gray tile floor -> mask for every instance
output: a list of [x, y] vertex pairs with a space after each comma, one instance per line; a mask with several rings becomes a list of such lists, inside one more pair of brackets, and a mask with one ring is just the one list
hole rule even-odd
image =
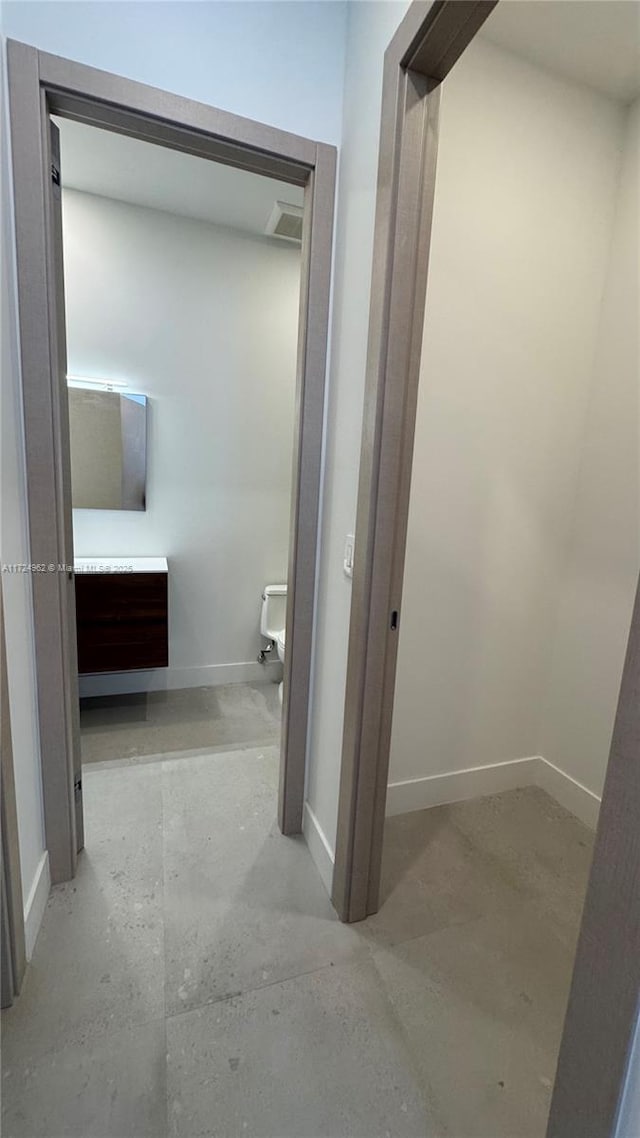
[[262, 684], [225, 684], [214, 687], [182, 687], [175, 691], [135, 693], [131, 695], [102, 695], [80, 701], [80, 722], [82, 734], [82, 759], [83, 763], [127, 759], [162, 758], [201, 751], [212, 752], [251, 747], [267, 747], [280, 742], [280, 703], [278, 699], [278, 684], [266, 682]]
[[388, 820], [382, 910], [358, 927], [338, 923], [303, 842], [279, 836], [275, 823], [277, 750], [269, 747], [152, 762], [85, 769], [87, 844], [76, 881], [52, 892], [23, 995], [3, 1017], [3, 1137], [10, 1138], [352, 1138], [543, 1138], [592, 839], [589, 831], [536, 788]]
[[165, 756], [202, 751], [228, 750], [232, 747], [264, 746], [279, 743], [281, 713], [276, 682], [225, 685], [81, 699], [82, 763]]

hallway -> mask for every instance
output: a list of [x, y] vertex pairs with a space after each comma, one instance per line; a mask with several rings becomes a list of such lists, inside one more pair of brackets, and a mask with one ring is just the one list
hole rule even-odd
[[193, 1138], [197, 1136], [289, 1138], [418, 1138], [543, 1138], [592, 838], [587, 829], [535, 788], [388, 819], [383, 907], [377, 916], [355, 927], [339, 924], [302, 839], [282, 839], [274, 825], [277, 752], [275, 747], [142, 763], [95, 764], [85, 770], [87, 845], [76, 881], [53, 890], [22, 996], [3, 1018], [3, 1135], [7, 1138]]

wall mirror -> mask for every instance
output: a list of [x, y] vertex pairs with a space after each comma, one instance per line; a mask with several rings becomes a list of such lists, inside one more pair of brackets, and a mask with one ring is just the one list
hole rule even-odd
[[72, 506], [76, 509], [146, 510], [146, 430], [147, 396], [137, 394], [68, 386], [72, 491]]

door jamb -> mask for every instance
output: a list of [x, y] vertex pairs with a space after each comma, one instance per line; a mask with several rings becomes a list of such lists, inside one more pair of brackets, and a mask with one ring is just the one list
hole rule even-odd
[[[424, 315], [437, 140], [437, 89], [496, 4], [490, 0], [438, 0], [432, 5], [414, 0], [385, 54], [364, 419], [356, 526], [357, 540], [354, 566], [337, 839], [332, 901], [343, 921], [358, 921], [377, 911], [394, 692], [398, 615], [400, 611], [421, 342]], [[640, 1005], [640, 754], [640, 585], [632, 622], [588, 888], [547, 1131], [550, 1138], [613, 1138]]]
[[2, 884], [2, 915], [3, 933], [1, 945], [4, 995], [12, 997], [20, 993], [26, 967], [26, 949], [23, 899], [14, 767], [4, 614], [3, 592], [0, 587], [0, 814], [1, 844], [0, 853]]
[[316, 570], [336, 160], [335, 148], [157, 89], [45, 53], [16, 41], [8, 41], [9, 102], [15, 209], [19, 318], [31, 558], [42, 570], [32, 574], [45, 829], [53, 883], [71, 879], [76, 871], [76, 845], [73, 779], [66, 668], [73, 599], [66, 573], [56, 568], [73, 564], [73, 552], [63, 522], [71, 510], [67, 474], [61, 456], [61, 427], [56, 409], [58, 378], [55, 373], [56, 298], [52, 283], [52, 246], [48, 214], [51, 162], [48, 117], [56, 114], [246, 169], [304, 187], [305, 213], [302, 254], [287, 614], [287, 638], [278, 813], [279, 825], [284, 835], [301, 832], [306, 760]]
[[385, 53], [364, 416], [356, 523], [357, 542], [355, 547], [336, 852], [332, 896], [334, 906], [344, 921], [358, 921], [377, 910], [395, 673], [398, 618], [401, 598], [414, 427], [425, 303], [437, 146], [439, 85], [494, 8], [497, 0], [414, 0]]
[[613, 1138], [640, 1008], [640, 774], [640, 581], [636, 597], [599, 817], [591, 870], [588, 882], [549, 1117], [547, 1138]]

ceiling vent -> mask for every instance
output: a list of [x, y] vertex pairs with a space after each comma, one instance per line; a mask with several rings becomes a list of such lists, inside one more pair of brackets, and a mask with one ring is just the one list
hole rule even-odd
[[302, 240], [303, 214], [303, 207], [282, 201], [276, 201], [265, 230], [267, 234], [278, 238], [300, 244]]

